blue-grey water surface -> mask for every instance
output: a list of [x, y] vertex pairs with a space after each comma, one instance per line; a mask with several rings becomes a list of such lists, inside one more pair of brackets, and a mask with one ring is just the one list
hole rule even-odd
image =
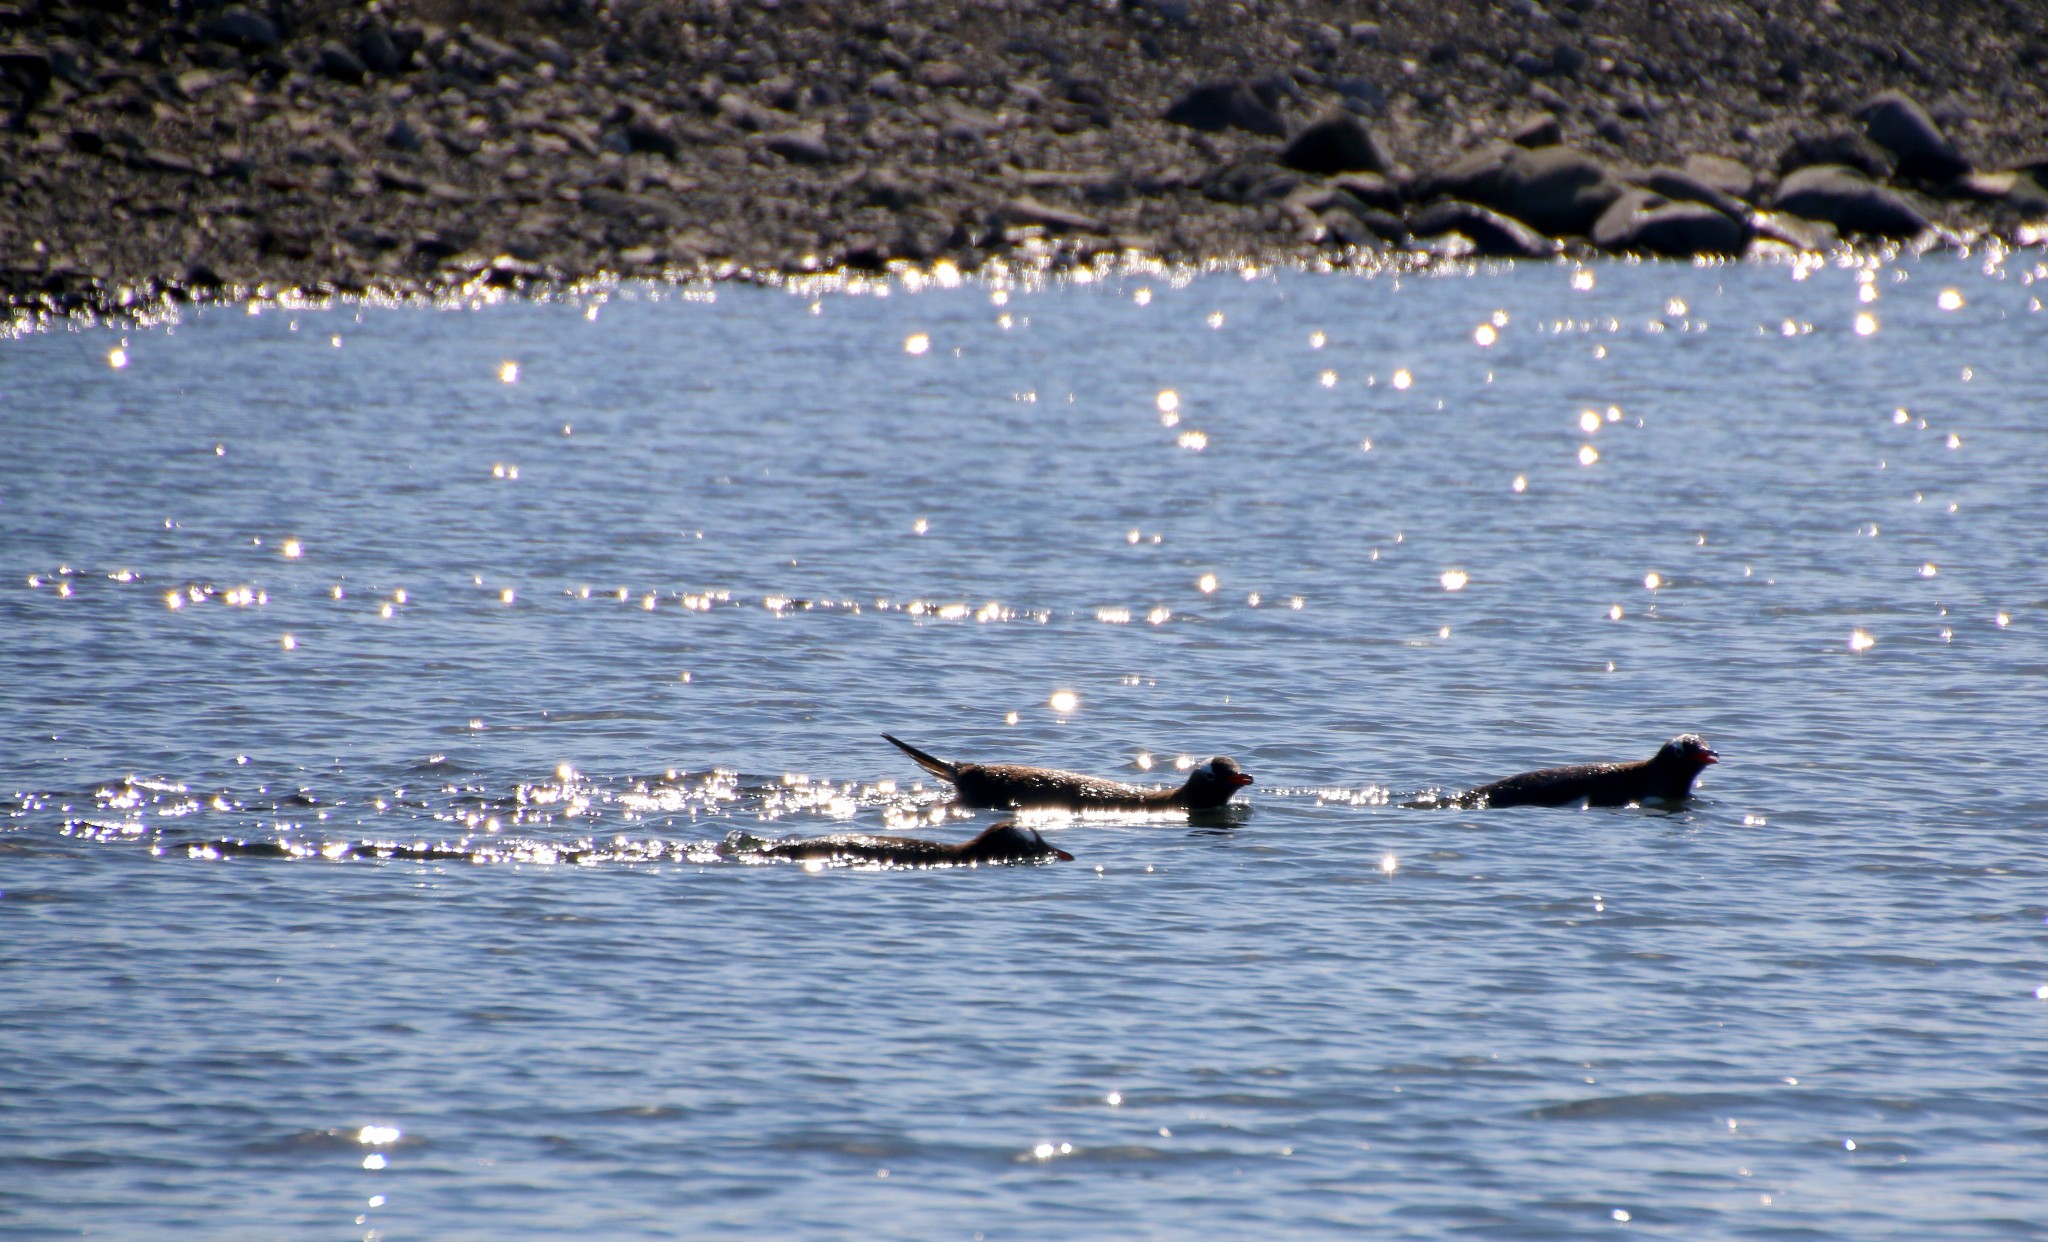
[[[1675, 1238], [2048, 1238], [2048, 782], [2041, 769], [2048, 662], [2048, 266], [2022, 253], [1853, 263], [1523, 265], [1427, 275], [1133, 274], [1050, 284], [917, 281], [855, 291], [635, 287], [471, 307], [234, 305], [143, 328], [60, 328], [0, 344], [0, 1235], [40, 1237], [1566, 1238], [1616, 1230]], [[956, 812], [881, 730], [951, 757], [1031, 761], [1162, 783], [1207, 754], [1232, 753], [1258, 780], [1229, 814], [1044, 823], [1074, 863], [929, 871], [741, 864], [711, 850], [724, 837], [896, 831], [959, 841], [998, 817]], [[1639, 758], [1695, 729], [1725, 756], [1682, 810], [1425, 810], [1401, 801], [1553, 763]]]

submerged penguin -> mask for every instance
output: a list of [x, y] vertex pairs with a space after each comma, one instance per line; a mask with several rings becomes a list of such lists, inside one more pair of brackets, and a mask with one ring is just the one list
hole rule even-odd
[[846, 833], [815, 838], [768, 841], [743, 849], [743, 854], [801, 861], [841, 861], [913, 866], [976, 865], [1074, 860], [1072, 855], [1051, 845], [1034, 829], [1003, 820], [963, 843], [946, 843], [917, 838]]

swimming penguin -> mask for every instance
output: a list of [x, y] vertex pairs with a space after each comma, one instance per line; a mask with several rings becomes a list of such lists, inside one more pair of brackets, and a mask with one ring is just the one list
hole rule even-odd
[[1573, 765], [1526, 772], [1477, 787], [1457, 801], [1462, 805], [1501, 807], [1531, 805], [1552, 807], [1582, 804], [1597, 807], [1614, 807], [1656, 801], [1675, 802], [1689, 797], [1694, 780], [1705, 767], [1719, 762], [1719, 755], [1699, 735], [1687, 733], [1673, 738], [1649, 759], [1635, 762]]
[[764, 842], [740, 851], [749, 856], [765, 856], [800, 861], [842, 861], [914, 866], [972, 865], [1059, 861], [1072, 861], [1073, 855], [1050, 844], [1034, 829], [1004, 821], [991, 826], [967, 842], [947, 843], [908, 837], [846, 833], [813, 838]]
[[1025, 765], [956, 763], [939, 759], [885, 733], [883, 737], [903, 751], [927, 771], [953, 784], [959, 805], [1000, 809], [1042, 808], [1076, 810], [1202, 810], [1223, 807], [1238, 790], [1254, 782], [1229, 756], [1215, 756], [1191, 770], [1185, 783], [1177, 788], [1137, 786], [1067, 771]]

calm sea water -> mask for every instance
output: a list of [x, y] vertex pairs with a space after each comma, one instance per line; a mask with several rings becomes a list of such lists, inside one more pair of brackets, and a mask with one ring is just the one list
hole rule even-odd
[[[2048, 785], [2040, 763], [2048, 655], [2048, 270], [2039, 251], [1852, 264], [1518, 266], [1431, 275], [1130, 275], [1084, 283], [817, 291], [620, 289], [539, 305], [213, 309], [147, 329], [57, 329], [0, 346], [0, 1233], [20, 1237], [1568, 1238], [1613, 1230], [1676, 1238], [2048, 1237]], [[961, 840], [996, 817], [956, 813], [880, 731], [951, 757], [1031, 761], [1162, 783], [1210, 753], [1233, 754], [1259, 781], [1227, 815], [1045, 823], [1074, 863], [953, 870], [820, 869], [720, 861], [721, 838], [881, 830]], [[1638, 758], [1694, 729], [1724, 754], [1682, 811], [1417, 811], [1401, 800], [1558, 762]]]

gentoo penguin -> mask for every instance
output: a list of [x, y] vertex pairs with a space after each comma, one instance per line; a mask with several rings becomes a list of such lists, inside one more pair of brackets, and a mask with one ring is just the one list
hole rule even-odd
[[947, 843], [907, 837], [854, 834], [836, 834], [817, 838], [771, 841], [739, 851], [747, 856], [764, 856], [802, 861], [844, 861], [916, 866], [972, 865], [1072, 860], [1074, 856], [1051, 845], [1034, 829], [1003, 820], [963, 843]]
[[1583, 804], [1598, 807], [1612, 807], [1656, 801], [1678, 801], [1690, 796], [1692, 784], [1704, 767], [1718, 762], [1720, 756], [1697, 734], [1682, 734], [1669, 741], [1650, 759], [1635, 762], [1573, 765], [1527, 772], [1479, 786], [1459, 800], [1460, 804], [1499, 807], [1533, 805], [1550, 807]]
[[1217, 755], [1191, 770], [1185, 783], [1177, 788], [1136, 786], [1068, 771], [1015, 764], [954, 763], [936, 758], [888, 734], [881, 736], [902, 750], [927, 771], [953, 784], [959, 805], [1000, 809], [1046, 808], [1076, 810], [1204, 810], [1224, 806], [1240, 788], [1252, 784], [1254, 779], [1240, 770], [1232, 758]]

